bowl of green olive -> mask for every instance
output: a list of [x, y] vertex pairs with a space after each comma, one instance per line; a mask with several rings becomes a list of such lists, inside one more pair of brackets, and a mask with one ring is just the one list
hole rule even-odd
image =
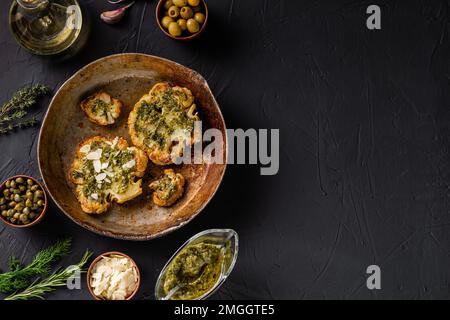
[[191, 40], [197, 38], [204, 30], [206, 26], [208, 18], [208, 9], [205, 0], [159, 0], [156, 10], [156, 19], [159, 27], [167, 36], [173, 39], [185, 41]]
[[34, 225], [41, 221], [47, 209], [47, 196], [41, 184], [34, 178], [24, 175], [18, 175], [9, 178], [0, 185], [0, 216], [2, 221], [9, 226], [20, 228], [29, 227]]

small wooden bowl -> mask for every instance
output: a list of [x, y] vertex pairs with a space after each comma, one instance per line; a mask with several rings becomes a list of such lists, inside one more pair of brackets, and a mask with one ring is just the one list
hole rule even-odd
[[105, 300], [98, 296], [94, 294], [94, 293], [91, 287], [90, 281], [92, 273], [94, 266], [98, 263], [101, 258], [106, 257], [113, 255], [121, 256], [126, 258], [129, 259], [136, 270], [137, 276], [137, 283], [136, 288], [132, 294], [128, 296], [125, 300], [131, 300], [136, 294], [139, 291], [141, 279], [139, 268], [138, 269], [137, 265], [133, 259], [127, 255], [123, 253], [115, 251], [110, 251], [112, 252], [106, 252], [96, 257], [90, 265], [87, 271], [86, 276], [86, 280], [88, 289], [93, 298], [97, 300]]
[[8, 181], [21, 177], [25, 179], [30, 179], [34, 181], [40, 187], [44, 194], [44, 207], [39, 215], [35, 220], [28, 224], [24, 225], [17, 225], [12, 223], [8, 221], [2, 216], [0, 214], [0, 220], [7, 225], [16, 228], [26, 228], [34, 226], [42, 220], [47, 210], [48, 204], [47, 193], [40, 182], [39, 182], [34, 178], [30, 176], [24, 175], [18, 175], [7, 178], [5, 181], [4, 180], [0, 186], [0, 190], [3, 190], [4, 184]]
[[208, 8], [205, 0], [200, 0], [200, 6], [202, 6], [204, 10], [205, 17], [205, 21], [204, 22], [201, 26], [200, 30], [196, 33], [187, 36], [183, 36], [177, 37], [173, 36], [163, 27], [161, 23], [161, 19], [163, 18], [164, 4], [167, 0], [159, 0], [159, 1], [156, 8], [156, 20], [159, 27], [165, 35], [173, 39], [183, 41], [190, 41], [199, 37], [204, 31], [209, 18]]

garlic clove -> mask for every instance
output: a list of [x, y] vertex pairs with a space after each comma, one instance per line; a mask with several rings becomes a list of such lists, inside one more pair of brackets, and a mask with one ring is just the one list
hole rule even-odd
[[134, 1], [118, 9], [110, 11], [106, 11], [101, 14], [100, 17], [104, 22], [110, 24], [114, 24], [118, 22], [122, 19], [124, 15], [126, 10], [133, 5], [134, 5]]

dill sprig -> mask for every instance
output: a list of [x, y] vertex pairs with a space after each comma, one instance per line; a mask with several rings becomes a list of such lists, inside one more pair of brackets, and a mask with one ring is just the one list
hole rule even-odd
[[11, 257], [9, 261], [9, 265], [10, 271], [2, 274], [0, 274], [0, 292], [4, 293], [8, 293], [23, 289], [30, 285], [32, 277], [50, 272], [52, 263], [64, 256], [70, 253], [71, 243], [71, 239], [66, 239], [60, 241], [49, 247], [39, 252], [34, 258], [30, 264], [23, 266], [17, 258]]
[[84, 266], [92, 255], [92, 253], [90, 250], [86, 250], [81, 260], [78, 264], [74, 266], [70, 266], [59, 270], [55, 272], [47, 278], [42, 280], [33, 282], [30, 286], [21, 292], [12, 294], [4, 299], [7, 300], [26, 300], [34, 298], [43, 299], [44, 294], [54, 291], [57, 287], [66, 286], [67, 284], [67, 280], [71, 278], [78, 270], [81, 272], [86, 272], [83, 268]]
[[9, 101], [4, 104], [0, 109], [0, 134], [8, 133], [16, 128], [22, 128], [35, 125], [37, 121], [34, 117], [28, 120], [23, 121], [22, 119], [28, 114], [28, 109], [37, 103], [38, 99], [49, 92], [49, 88], [38, 83], [37, 85], [25, 87], [17, 91]]

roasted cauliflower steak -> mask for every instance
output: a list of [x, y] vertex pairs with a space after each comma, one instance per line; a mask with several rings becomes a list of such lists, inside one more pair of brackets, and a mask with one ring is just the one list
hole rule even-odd
[[99, 125], [107, 126], [115, 123], [115, 121], [120, 115], [123, 105], [121, 101], [117, 99], [111, 97], [108, 93], [104, 92], [97, 92], [83, 100], [80, 105], [82, 110], [84, 111], [90, 121]]
[[112, 139], [100, 136], [94, 136], [83, 141], [77, 146], [76, 154], [69, 173], [69, 178], [76, 186], [76, 195], [83, 211], [89, 214], [100, 214], [106, 212], [110, 207], [112, 202], [116, 202], [120, 204], [124, 203], [142, 194], [142, 181], [147, 165], [148, 159], [145, 152], [135, 147], [129, 147], [127, 142], [124, 138], [116, 137]]
[[149, 185], [150, 189], [154, 190], [153, 195], [153, 201], [156, 205], [165, 207], [173, 205], [183, 194], [184, 192], [185, 179], [181, 173], [175, 173], [173, 169], [165, 169], [163, 175]]
[[167, 83], [157, 83], [151, 89], [148, 94], [145, 94], [135, 105], [128, 118], [128, 127], [132, 142], [136, 146], [145, 151], [152, 162], [158, 165], [168, 165], [173, 163], [173, 159], [182, 156], [183, 152], [185, 146], [189, 146], [197, 142], [194, 133], [194, 126], [195, 122], [200, 120], [196, 112], [196, 106], [194, 102], [194, 97], [189, 89], [177, 86], [171, 86]]

